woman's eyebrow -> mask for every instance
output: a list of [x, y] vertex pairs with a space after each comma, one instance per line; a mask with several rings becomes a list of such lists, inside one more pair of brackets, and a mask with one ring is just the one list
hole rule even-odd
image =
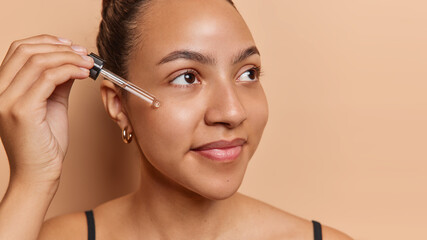
[[212, 65], [216, 63], [216, 61], [213, 57], [209, 56], [206, 56], [198, 52], [193, 51], [189, 50], [179, 50], [170, 53], [166, 56], [160, 60], [160, 62], [156, 64], [158, 65], [163, 64], [169, 62], [179, 59], [186, 59], [199, 62], [203, 64], [210, 64]]
[[[165, 63], [180, 59], [186, 59], [202, 63], [203, 64], [209, 64], [211, 65], [216, 64], [217, 61], [213, 57], [208, 55], [204, 55], [201, 53], [195, 51], [189, 50], [178, 50], [170, 53], [166, 56], [161, 59], [157, 64], [158, 65], [165, 64]], [[238, 63], [244, 60], [250, 56], [256, 54], [260, 55], [259, 50], [254, 46], [252, 46], [239, 52], [233, 59], [232, 63], [233, 65]]]
[[260, 55], [260, 53], [256, 46], [252, 46], [248, 48], [244, 50], [243, 50], [237, 55], [233, 58], [232, 64], [234, 65], [245, 60], [247, 58], [255, 54]]

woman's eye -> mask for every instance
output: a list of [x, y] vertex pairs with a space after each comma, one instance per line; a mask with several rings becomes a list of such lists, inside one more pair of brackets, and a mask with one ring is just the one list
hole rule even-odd
[[241, 75], [240, 76], [238, 80], [241, 81], [257, 81], [259, 77], [259, 71], [257, 67], [255, 67], [248, 70]]
[[191, 72], [185, 72], [174, 79], [170, 82], [171, 84], [178, 85], [186, 85], [197, 84], [201, 82], [197, 79], [197, 78], [195, 73]]

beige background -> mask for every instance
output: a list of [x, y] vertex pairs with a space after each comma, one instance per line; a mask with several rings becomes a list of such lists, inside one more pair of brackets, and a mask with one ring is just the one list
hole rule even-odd
[[[315, 1], [301, 0], [236, 0], [237, 5], [252, 30], [261, 52], [265, 74], [263, 79], [270, 106], [270, 119], [258, 151], [253, 159], [240, 191], [307, 219], [314, 219], [348, 233], [356, 239], [427, 239], [426, 225], [427, 207], [427, 95], [427, 2], [420, 0], [360, 0], [356, 1], [334, 0]], [[138, 176], [137, 161], [131, 157], [135, 152], [134, 148], [121, 143], [119, 130], [108, 118], [102, 107], [97, 83], [89, 80], [76, 83], [71, 96], [71, 143], [60, 188], [48, 213], [49, 217], [73, 211], [83, 211], [111, 198], [127, 193], [136, 187]], [[0, 56], [4, 56], [12, 40], [42, 33], [48, 33], [72, 39], [94, 51], [101, 0], [79, 0], [69, 1], [47, 0], [13, 1], [2, 0], [0, 4]], [[0, 149], [0, 194], [7, 190], [8, 166], [4, 150]]]

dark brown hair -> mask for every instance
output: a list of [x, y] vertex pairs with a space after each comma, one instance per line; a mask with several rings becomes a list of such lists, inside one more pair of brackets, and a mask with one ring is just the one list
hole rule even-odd
[[[106, 68], [122, 77], [127, 78], [127, 63], [128, 57], [137, 43], [141, 36], [137, 29], [139, 14], [145, 14], [150, 4], [154, 0], [103, 0], [102, 13], [102, 17], [97, 38], [97, 46], [100, 57], [104, 59]], [[234, 4], [232, 0], [225, 0], [228, 2], [235, 8]]]

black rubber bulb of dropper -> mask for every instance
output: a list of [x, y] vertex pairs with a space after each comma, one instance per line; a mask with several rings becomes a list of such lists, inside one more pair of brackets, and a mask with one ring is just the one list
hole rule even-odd
[[89, 77], [93, 79], [94, 80], [96, 80], [100, 73], [102, 68], [103, 68], [104, 64], [104, 60], [102, 59], [97, 55], [91, 52], [91, 53], [87, 55], [92, 58], [94, 60], [94, 64], [93, 68], [90, 69], [90, 72]]

